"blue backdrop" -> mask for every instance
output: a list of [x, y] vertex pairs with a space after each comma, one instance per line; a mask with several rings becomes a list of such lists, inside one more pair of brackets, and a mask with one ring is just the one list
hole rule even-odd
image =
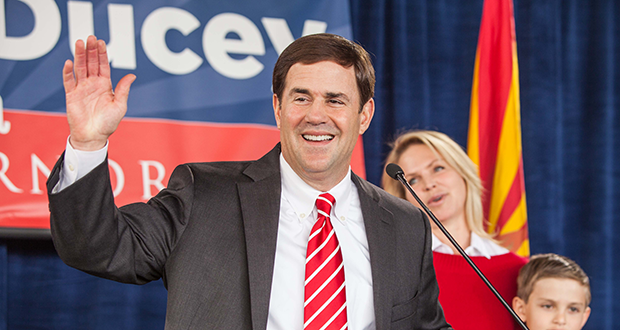
[[[584, 329], [613, 329], [613, 315], [620, 315], [620, 304], [614, 298], [620, 293], [619, 258], [614, 256], [619, 244], [615, 237], [619, 231], [614, 223], [619, 195], [617, 187], [620, 179], [617, 101], [619, 72], [618, 43], [620, 36], [615, 17], [620, 17], [618, 5], [614, 0], [557, 0], [553, 1], [515, 0], [515, 13], [521, 96], [524, 166], [532, 253], [554, 252], [569, 256], [578, 262], [590, 276], [593, 296], [592, 315]], [[414, 128], [432, 128], [446, 132], [462, 145], [466, 143], [473, 65], [483, 1], [415, 0], [350, 0], [352, 36], [372, 53], [378, 77], [376, 94], [377, 112], [369, 131], [364, 136], [367, 172], [370, 181], [378, 184], [388, 143], [398, 131]], [[166, 293], [160, 281], [140, 287], [120, 284], [92, 277], [65, 266], [57, 257], [49, 240], [0, 240], [0, 329], [163, 329]]]

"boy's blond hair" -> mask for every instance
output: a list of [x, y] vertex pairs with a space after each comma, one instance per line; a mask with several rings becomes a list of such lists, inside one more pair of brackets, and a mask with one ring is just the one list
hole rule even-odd
[[571, 279], [576, 281], [582, 285], [585, 289], [586, 297], [586, 306], [589, 306], [591, 301], [591, 294], [589, 280], [588, 276], [576, 262], [566, 257], [552, 253], [535, 255], [531, 257], [529, 262], [520, 270], [517, 280], [518, 285], [517, 296], [527, 304], [530, 295], [536, 282], [541, 279], [548, 278], [556, 278]]

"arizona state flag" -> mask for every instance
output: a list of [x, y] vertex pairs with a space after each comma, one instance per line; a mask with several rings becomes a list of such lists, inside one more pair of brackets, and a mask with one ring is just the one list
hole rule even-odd
[[524, 179], [523, 170], [521, 135], [519, 87], [515, 30], [512, 0], [486, 0], [484, 3], [475, 64], [471, 103], [468, 143], [468, 155], [479, 167], [479, 173], [484, 187], [483, 200], [485, 216], [488, 221], [487, 231], [496, 235], [501, 244], [521, 256], [529, 256], [529, 247]]

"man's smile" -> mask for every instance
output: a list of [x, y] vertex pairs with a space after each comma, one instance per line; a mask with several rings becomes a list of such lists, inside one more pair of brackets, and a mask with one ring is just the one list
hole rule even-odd
[[335, 137], [332, 135], [319, 135], [303, 134], [302, 136], [305, 140], [314, 142], [329, 141], [333, 139]]

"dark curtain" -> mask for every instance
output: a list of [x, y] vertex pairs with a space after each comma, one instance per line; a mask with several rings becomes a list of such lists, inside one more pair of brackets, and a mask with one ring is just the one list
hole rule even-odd
[[[616, 187], [620, 182], [617, 102], [619, 63], [617, 44], [620, 36], [614, 17], [620, 17], [615, 1], [547, 0], [514, 0], [521, 94], [523, 153], [531, 246], [531, 253], [554, 252], [568, 256], [578, 262], [590, 276], [592, 287], [592, 314], [585, 329], [613, 329], [612, 317], [620, 314], [620, 304], [612, 298], [620, 296], [620, 258], [614, 258], [620, 244], [614, 237], [620, 232], [614, 222], [620, 196]], [[376, 93], [377, 112], [364, 141], [368, 180], [378, 184], [383, 168], [383, 159], [389, 149], [387, 144], [397, 132], [414, 128], [430, 128], [446, 132], [464, 147], [466, 143], [473, 66], [483, 0], [350, 0], [354, 37], [373, 54], [378, 77]], [[29, 329], [162, 329], [165, 315], [166, 293], [161, 281], [142, 286], [125, 285], [93, 277], [67, 267], [58, 258], [49, 240], [0, 240], [0, 330]]]
[[0, 330], [11, 330], [86, 329], [99, 330], [122, 329], [163, 329], [166, 309], [166, 291], [161, 280], [141, 286], [124, 284], [95, 277], [66, 266], [58, 257], [50, 240], [12, 240], [0, 240]]
[[[618, 1], [542, 0], [515, 0], [515, 18], [520, 80], [524, 170], [532, 254], [553, 252], [573, 258], [590, 276], [592, 291], [592, 313], [585, 329], [615, 329], [612, 316], [620, 314], [620, 303], [615, 299], [620, 293], [620, 258], [615, 257], [615, 252], [620, 251], [619, 228], [614, 221], [619, 213], [620, 157], [620, 123], [618, 98], [620, 65], [618, 47], [620, 32], [614, 18], [620, 17]], [[378, 78], [376, 97], [377, 110], [372, 124], [364, 139], [368, 180], [374, 183], [380, 183], [384, 158], [396, 132], [416, 128], [436, 129], [444, 132], [466, 147], [469, 107], [478, 31], [481, 17], [482, 1], [429, 0], [351, 0], [354, 37], [374, 54]]]

